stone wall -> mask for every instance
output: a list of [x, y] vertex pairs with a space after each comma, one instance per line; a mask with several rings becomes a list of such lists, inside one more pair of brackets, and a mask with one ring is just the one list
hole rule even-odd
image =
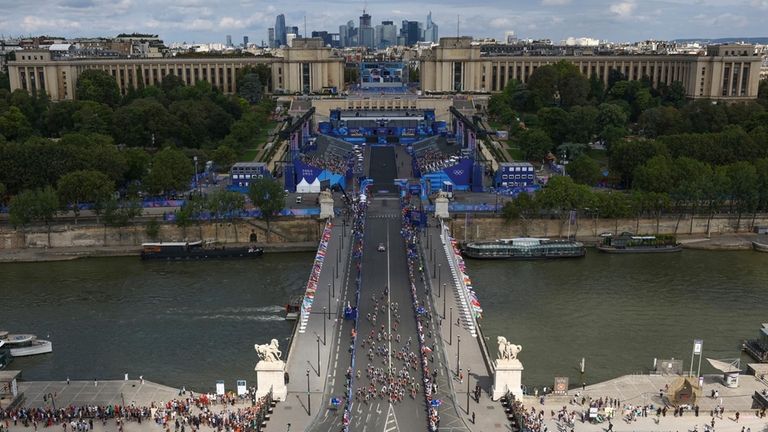
[[[157, 239], [152, 239], [146, 234], [146, 225], [134, 225], [126, 227], [106, 227], [102, 225], [63, 225], [51, 227], [50, 234], [44, 225], [15, 230], [7, 226], [0, 228], [0, 249], [17, 249], [50, 247], [54, 248], [67, 247], [120, 247], [139, 246], [144, 242], [159, 241], [178, 241], [213, 240], [222, 243], [234, 243], [249, 242], [251, 233], [256, 234], [257, 242], [266, 243], [266, 224], [260, 220], [239, 220], [231, 222], [211, 223], [207, 222], [184, 228], [168, 223], [161, 223]], [[318, 241], [324, 222], [313, 218], [282, 218], [272, 222], [269, 239], [270, 243]]]
[[[712, 219], [708, 227], [708, 217], [698, 216], [692, 219], [689, 214], [679, 217], [670, 215], [663, 217], [657, 222], [656, 218], [630, 219], [597, 219], [580, 217], [571, 227], [571, 234], [581, 238], [594, 237], [604, 232], [619, 233], [626, 231], [641, 234], [710, 235], [752, 231], [752, 215], [742, 216], [737, 232], [737, 216], [718, 215]], [[527, 236], [536, 237], [566, 237], [568, 233], [568, 221], [557, 219], [535, 219], [523, 222], [518, 219], [508, 224], [500, 217], [471, 215], [467, 218], [463, 215], [454, 214], [449, 223], [452, 234], [458, 241], [487, 240]], [[754, 221], [755, 225], [768, 225], [768, 215], [760, 214]]]

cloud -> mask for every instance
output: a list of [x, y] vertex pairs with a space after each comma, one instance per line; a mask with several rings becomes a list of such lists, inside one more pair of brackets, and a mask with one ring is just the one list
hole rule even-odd
[[768, 9], [768, 0], [752, 0], [750, 4], [754, 7], [760, 9]]
[[85, 9], [90, 8], [96, 6], [96, 3], [92, 0], [64, 0], [59, 3], [60, 7], [71, 9]]
[[627, 1], [623, 2], [610, 5], [609, 10], [610, 12], [620, 19], [626, 19], [631, 17], [634, 12], [636, 8], [636, 4], [632, 1]]
[[45, 19], [34, 16], [25, 16], [22, 21], [21, 26], [26, 32], [48, 31], [55, 30], [74, 29], [78, 29], [81, 27], [79, 22], [62, 19]]
[[511, 21], [507, 18], [494, 18], [488, 23], [490, 27], [498, 29], [507, 29], [512, 25]]
[[562, 6], [571, 3], [571, 0], [542, 0], [541, 3], [544, 6]]

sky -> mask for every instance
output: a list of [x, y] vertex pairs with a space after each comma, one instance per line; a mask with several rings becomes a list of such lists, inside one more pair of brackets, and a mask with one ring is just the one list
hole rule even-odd
[[338, 31], [338, 26], [352, 19], [356, 25], [364, 7], [372, 15], [374, 25], [388, 19], [398, 24], [402, 19], [425, 21], [428, 12], [432, 10], [433, 20], [439, 25], [440, 36], [456, 36], [458, 17], [460, 35], [503, 38], [506, 31], [513, 31], [520, 38], [547, 38], [557, 41], [570, 37], [588, 37], [618, 42], [627, 42], [654, 39], [740, 37], [768, 37], [768, 0], [442, 0], [389, 0], [378, 2], [371, 0], [20, 0], [0, 0], [0, 36], [12, 37], [44, 34], [65, 37], [113, 36], [122, 32], [137, 32], [158, 34], [166, 42], [223, 43], [230, 34], [236, 43], [246, 34], [254, 44], [267, 39], [267, 28], [273, 26], [276, 14], [285, 13], [287, 26], [297, 25], [303, 34], [305, 16], [308, 31], [319, 30]]

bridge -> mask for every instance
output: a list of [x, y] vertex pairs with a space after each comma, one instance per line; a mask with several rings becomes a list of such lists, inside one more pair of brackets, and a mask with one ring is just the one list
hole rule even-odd
[[418, 211], [422, 203], [402, 198], [394, 181], [407, 163], [401, 160], [404, 154], [394, 147], [373, 147], [366, 152], [366, 171], [374, 181], [366, 196], [327, 224], [309, 280], [301, 315], [286, 360], [287, 398], [276, 406], [266, 430], [315, 431], [398, 431], [439, 430], [443, 431], [509, 430], [509, 423], [501, 403], [491, 401], [492, 367], [483, 335], [477, 323], [479, 308], [461, 270], [449, 237], [438, 219], [426, 218], [428, 227], [417, 227], [411, 222], [410, 211]]

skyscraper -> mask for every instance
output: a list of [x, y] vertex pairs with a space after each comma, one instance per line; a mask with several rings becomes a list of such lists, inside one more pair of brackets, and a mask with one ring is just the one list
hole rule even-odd
[[439, 41], [438, 29], [438, 25], [433, 22], [432, 19], [431, 10], [427, 16], [425, 32], [424, 33], [424, 40], [429, 42], [438, 43]]
[[268, 29], [268, 47], [271, 48], [275, 48], [275, 29], [271, 27], [269, 28]]
[[248, 46], [249, 41], [249, 37], [247, 36], [243, 36], [243, 48], [247, 48]]
[[403, 40], [403, 45], [410, 46], [414, 45], [421, 40], [421, 32], [420, 23], [416, 21], [402, 20], [402, 26], [400, 30], [400, 35]]
[[287, 31], [288, 33], [292, 33], [299, 37], [301, 36], [299, 32], [299, 27], [297, 26], [291, 26]]
[[384, 48], [392, 46], [397, 44], [397, 29], [393, 22], [394, 21], [382, 21], [381, 25], [376, 25], [376, 46], [379, 48]]
[[360, 23], [358, 35], [358, 44], [365, 47], [370, 48], [375, 48], [374, 43], [374, 29], [371, 25], [371, 16], [363, 10], [363, 14], [359, 17], [359, 23]]
[[276, 21], [274, 29], [274, 35], [275, 47], [279, 47], [286, 44], [286, 33], [285, 17], [283, 14], [279, 14], [276, 18]]
[[227, 47], [231, 47], [233, 46], [232, 41], [232, 37], [231, 35], [227, 35], [226, 38], [226, 45]]

